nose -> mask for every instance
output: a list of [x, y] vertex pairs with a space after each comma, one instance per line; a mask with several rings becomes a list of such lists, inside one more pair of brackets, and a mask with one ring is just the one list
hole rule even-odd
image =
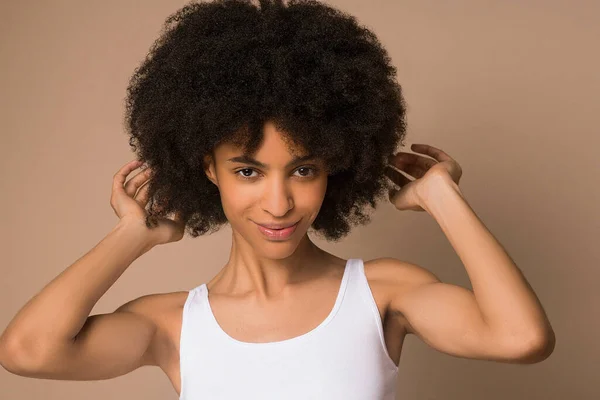
[[262, 202], [262, 209], [275, 217], [284, 217], [287, 213], [294, 205], [292, 193], [288, 185], [283, 181], [279, 179], [272, 179], [265, 187]]

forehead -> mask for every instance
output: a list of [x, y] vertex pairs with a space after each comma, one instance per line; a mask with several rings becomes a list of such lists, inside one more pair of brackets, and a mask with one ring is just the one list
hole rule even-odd
[[216, 150], [217, 156], [221, 158], [242, 157], [248, 158], [269, 160], [290, 159], [303, 157], [304, 158], [310, 155], [310, 152], [300, 147], [291, 148], [268, 146], [262, 145], [258, 147], [255, 153], [250, 153], [243, 147], [227, 144]]
[[268, 123], [264, 125], [262, 141], [253, 154], [250, 154], [243, 145], [235, 142], [225, 142], [219, 145], [215, 150], [217, 157], [229, 157], [245, 155], [257, 159], [289, 159], [307, 155], [308, 151], [298, 144], [293, 142], [289, 137], [278, 131], [273, 124]]

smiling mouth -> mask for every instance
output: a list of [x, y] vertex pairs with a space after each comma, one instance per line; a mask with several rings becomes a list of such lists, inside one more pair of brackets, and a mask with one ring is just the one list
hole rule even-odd
[[277, 229], [273, 229], [267, 228], [259, 224], [256, 224], [260, 232], [265, 236], [270, 239], [275, 240], [285, 240], [291, 237], [295, 232], [300, 221], [291, 226], [285, 228]]
[[280, 230], [292, 227], [298, 224], [299, 221], [295, 222], [297, 223], [287, 225], [279, 226], [275, 224], [271, 225], [267, 224], [265, 225], [257, 223], [257, 225], [258, 225], [264, 228], [272, 230]]

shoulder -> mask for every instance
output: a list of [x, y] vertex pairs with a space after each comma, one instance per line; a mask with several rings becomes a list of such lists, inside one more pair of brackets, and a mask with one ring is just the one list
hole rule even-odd
[[156, 293], [143, 295], [125, 303], [115, 310], [115, 312], [129, 312], [143, 317], [154, 325], [155, 331], [150, 347], [153, 360], [153, 365], [158, 365], [162, 367], [169, 364], [172, 360], [173, 356], [176, 352], [174, 339], [178, 337], [180, 328], [182, 309], [188, 295], [189, 291], [176, 291], [178, 292]]
[[154, 319], [162, 312], [178, 307], [180, 303], [182, 307], [188, 293], [187, 291], [177, 291], [179, 292], [156, 293], [143, 295], [133, 299], [125, 303], [116, 309], [115, 312], [129, 312], [141, 315], [150, 319]]
[[154, 324], [157, 329], [157, 337], [165, 336], [169, 336], [178, 325], [178, 319], [181, 320], [181, 313], [189, 292], [187, 291], [175, 291], [177, 292], [156, 293], [143, 295], [125, 303], [116, 309], [115, 312], [130, 312], [145, 318]]
[[389, 257], [383, 257], [364, 262], [365, 268], [365, 274], [375, 296], [382, 305], [383, 312], [390, 315], [393, 319], [405, 327], [408, 333], [412, 333], [412, 328], [401, 310], [403, 310], [403, 299], [406, 294], [424, 285], [440, 282], [439, 278], [435, 274], [423, 267], [413, 263]]
[[439, 282], [439, 278], [429, 270], [416, 264], [390, 257], [383, 257], [364, 262], [365, 268], [365, 273], [368, 277], [369, 281], [384, 282], [390, 286], [398, 290], [405, 289], [427, 283]]

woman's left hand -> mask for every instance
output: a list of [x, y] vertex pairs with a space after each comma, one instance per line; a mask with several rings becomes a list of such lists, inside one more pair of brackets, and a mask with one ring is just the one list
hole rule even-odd
[[447, 154], [441, 150], [425, 144], [414, 144], [410, 146], [413, 151], [433, 157], [432, 159], [411, 153], [401, 152], [394, 154], [388, 159], [389, 165], [415, 178], [413, 181], [403, 175], [389, 166], [385, 168], [385, 173], [396, 185], [400, 186], [401, 190], [393, 189], [389, 190], [389, 199], [398, 210], [426, 211], [423, 207], [432, 186], [453, 182], [457, 185], [462, 174], [462, 170], [459, 164]]

